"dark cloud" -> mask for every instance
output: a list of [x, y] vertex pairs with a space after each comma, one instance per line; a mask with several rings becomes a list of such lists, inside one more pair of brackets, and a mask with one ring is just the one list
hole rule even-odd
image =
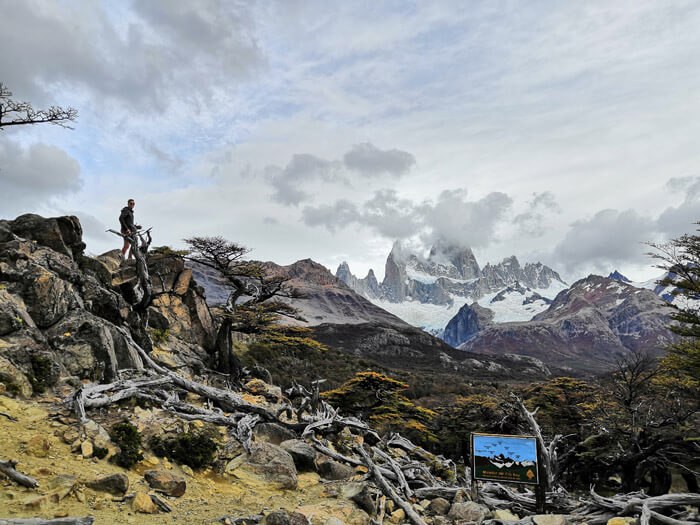
[[305, 224], [309, 226], [323, 226], [330, 231], [333, 232], [346, 227], [353, 223], [363, 223], [362, 218], [354, 204], [344, 199], [336, 201], [333, 205], [323, 205], [315, 207], [307, 206], [302, 211], [302, 219]]
[[3, 216], [8, 217], [46, 204], [52, 197], [74, 193], [82, 187], [79, 163], [62, 150], [54, 146], [38, 143], [26, 148], [8, 139], [0, 139], [0, 208]]
[[641, 261], [647, 251], [642, 242], [651, 241], [655, 226], [653, 219], [641, 215], [633, 210], [620, 211], [611, 209], [598, 211], [592, 218], [574, 222], [562, 241], [554, 248], [554, 258], [570, 271], [592, 265], [604, 272], [627, 263]]
[[459, 190], [442, 192], [436, 203], [426, 201], [418, 205], [407, 199], [400, 199], [396, 191], [387, 189], [378, 192], [361, 206], [361, 211], [353, 204], [344, 200], [337, 201], [334, 205], [325, 205], [317, 207], [307, 207], [303, 210], [302, 219], [308, 226], [324, 226], [332, 232], [354, 223], [368, 227], [385, 237], [392, 239], [403, 239], [421, 233], [426, 244], [431, 244], [439, 239], [455, 244], [479, 247], [492, 243], [495, 228], [503, 219], [512, 202], [509, 196], [502, 193], [492, 193], [477, 201], [466, 201], [466, 192]]
[[538, 193], [533, 193], [533, 197], [528, 203], [528, 207], [526, 211], [515, 216], [513, 222], [517, 226], [520, 233], [531, 237], [541, 237], [547, 231], [546, 222], [546, 215], [553, 213], [561, 213], [561, 210], [553, 194], [548, 191]]
[[311, 198], [311, 194], [302, 189], [302, 184], [310, 181], [319, 180], [330, 182], [342, 179], [338, 172], [339, 166], [337, 162], [324, 160], [309, 154], [296, 154], [284, 169], [272, 166], [266, 168], [266, 175], [276, 192], [272, 195], [273, 200], [288, 206], [298, 206], [301, 202]]
[[9, 50], [0, 54], [0, 69], [3, 73], [3, 81], [20, 98], [53, 102], [49, 86], [60, 86], [87, 91], [103, 104], [105, 96], [117, 101], [120, 106], [146, 112], [161, 111], [174, 101], [184, 102], [191, 107], [208, 102], [216, 90], [230, 90], [231, 81], [246, 76], [263, 61], [255, 39], [253, 24], [247, 16], [245, 6], [217, 0], [210, 0], [194, 3], [183, 0], [150, 0], [146, 2], [133, 2], [133, 11], [126, 15], [124, 4], [116, 8], [87, 0], [68, 4], [38, 1], [6, 2], [3, 8], [3, 30], [0, 34], [0, 49]]
[[345, 164], [348, 168], [358, 172], [363, 175], [369, 177], [387, 173], [397, 177], [403, 175], [408, 172], [415, 163], [415, 159], [413, 155], [407, 152], [395, 149], [387, 150], [380, 150], [371, 143], [368, 142], [355, 145], [350, 151], [345, 154], [343, 159]]

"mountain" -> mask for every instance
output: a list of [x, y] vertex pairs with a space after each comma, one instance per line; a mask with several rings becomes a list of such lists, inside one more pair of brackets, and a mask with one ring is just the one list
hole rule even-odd
[[535, 357], [550, 365], [580, 372], [600, 372], [612, 368], [618, 359], [626, 357], [632, 352], [647, 352], [653, 355], [662, 355], [662, 348], [677, 338], [667, 327], [670, 321], [667, 303], [651, 291], [600, 276], [592, 275], [573, 284], [570, 288], [559, 293], [547, 310], [534, 316], [531, 321], [502, 323], [488, 326], [460, 345], [460, 349], [494, 355], [504, 353], [511, 353]]
[[608, 275], [608, 279], [610, 279], [628, 283], [632, 283], [632, 281], [622, 274], [617, 270], [613, 271], [615, 272], [612, 272]]
[[472, 338], [480, 331], [493, 324], [494, 312], [487, 308], [482, 307], [475, 302], [470, 305], [465, 304], [453, 318], [449, 322], [445, 328], [442, 337], [445, 342], [450, 345], [456, 347]]
[[[358, 293], [407, 322], [430, 331], [441, 330], [463, 305], [501, 291], [509, 286], [516, 286], [540, 290], [542, 294], [552, 297], [566, 285], [557, 272], [539, 262], [522, 265], [514, 255], [497, 264], [480, 267], [471, 249], [440, 241], [433, 245], [427, 257], [406, 250], [399, 242], [395, 242], [386, 260], [384, 281], [378, 283], [372, 269], [366, 278], [359, 278], [353, 275], [347, 262], [343, 262], [336, 271], [336, 276]], [[542, 310], [541, 305], [539, 309], [527, 308], [528, 318]]]

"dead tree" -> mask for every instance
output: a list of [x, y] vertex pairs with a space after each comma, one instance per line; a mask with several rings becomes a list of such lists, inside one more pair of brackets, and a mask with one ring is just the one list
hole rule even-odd
[[0, 83], [0, 130], [6, 127], [12, 126], [44, 123], [48, 123], [60, 126], [65, 128], [72, 129], [67, 123], [75, 120], [78, 114], [76, 109], [69, 107], [65, 109], [57, 106], [52, 106], [46, 110], [35, 110], [30, 103], [11, 100], [12, 94], [4, 84]]
[[250, 322], [250, 318], [259, 315], [270, 319], [279, 314], [299, 318], [296, 309], [286, 303], [273, 299], [279, 297], [300, 297], [300, 293], [288, 284], [289, 277], [278, 274], [270, 274], [262, 264], [244, 259], [250, 250], [238, 244], [217, 236], [215, 237], [194, 237], [183, 239], [189, 248], [189, 254], [184, 258], [214, 270], [219, 274], [221, 281], [230, 291], [227, 301], [223, 306], [223, 317], [217, 332], [215, 348], [217, 363], [217, 371], [228, 375], [232, 382], [239, 382], [242, 372], [242, 367], [240, 361], [233, 351], [232, 331], [239, 327], [244, 331], [254, 331], [258, 325]]
[[152, 241], [151, 228], [142, 232], [135, 230], [128, 234], [124, 234], [112, 229], [106, 230], [127, 240], [132, 246], [136, 262], [137, 286], [130, 285], [127, 299], [133, 308], [126, 320], [137, 343], [148, 351], [152, 350], [152, 343], [148, 329], [149, 317], [149, 310], [154, 298], [152, 281], [149, 273], [147, 261], [147, 253]]

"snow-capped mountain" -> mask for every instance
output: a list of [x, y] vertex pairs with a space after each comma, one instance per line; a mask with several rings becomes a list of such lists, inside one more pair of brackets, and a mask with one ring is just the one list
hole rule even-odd
[[549, 300], [567, 286], [558, 273], [541, 263], [527, 263], [523, 267], [514, 255], [497, 264], [480, 267], [471, 249], [440, 242], [432, 247], [427, 258], [407, 250], [397, 241], [386, 259], [384, 280], [379, 284], [372, 269], [365, 278], [354, 277], [346, 261], [339, 265], [335, 275], [357, 292], [377, 305], [413, 325], [434, 331], [444, 328], [465, 304], [478, 300], [480, 305], [494, 310], [496, 322], [528, 319], [547, 308]]

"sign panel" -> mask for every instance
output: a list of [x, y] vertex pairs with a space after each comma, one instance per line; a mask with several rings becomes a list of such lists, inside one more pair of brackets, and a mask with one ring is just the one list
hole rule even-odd
[[538, 474], [536, 438], [527, 436], [514, 436], [474, 433], [472, 437], [472, 462], [474, 479], [489, 481], [495, 481], [534, 484], [539, 484]]

